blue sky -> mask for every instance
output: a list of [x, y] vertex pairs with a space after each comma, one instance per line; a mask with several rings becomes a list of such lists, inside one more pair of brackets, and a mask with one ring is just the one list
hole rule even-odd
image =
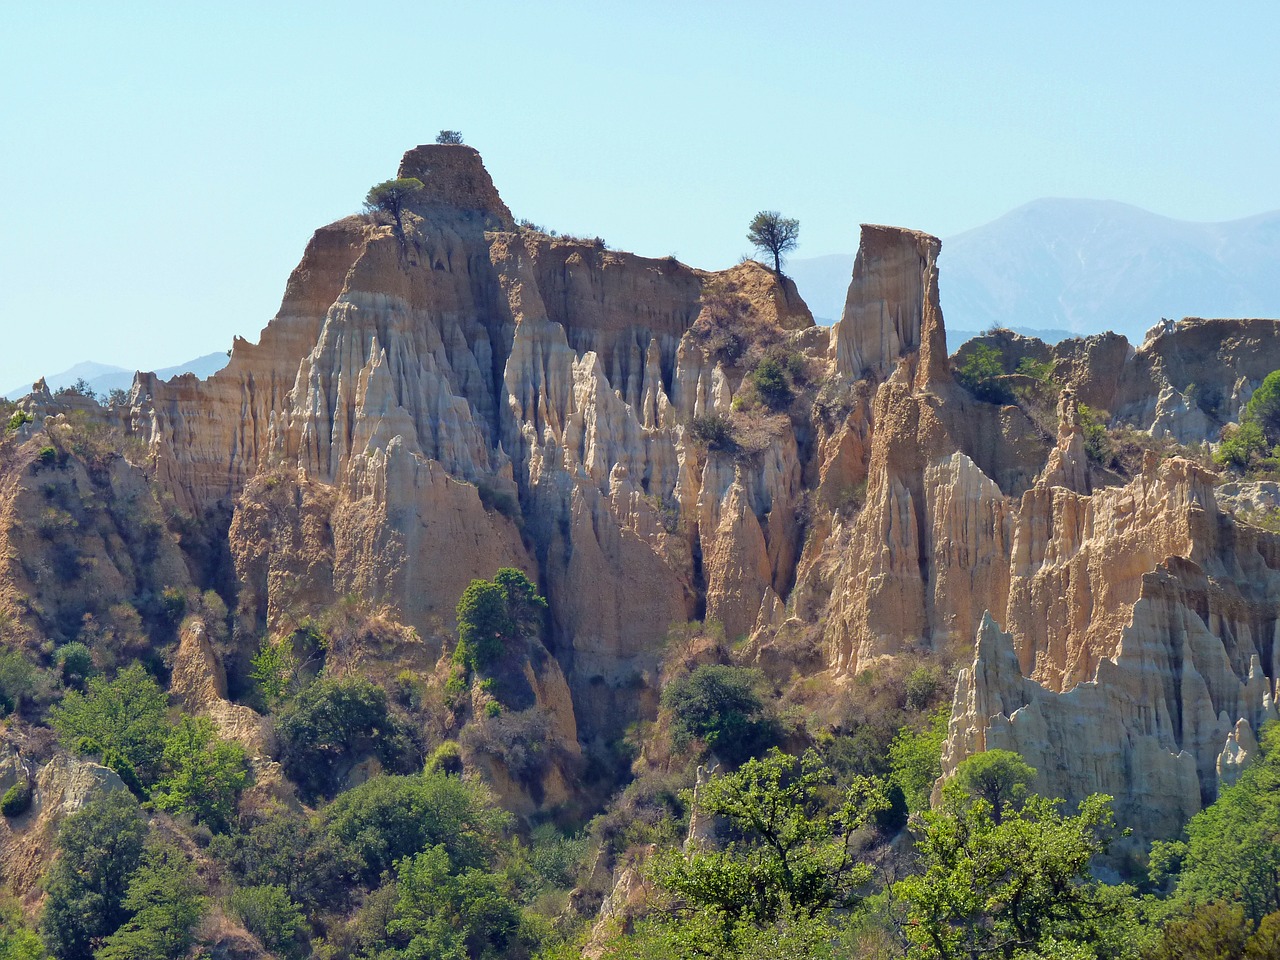
[[400, 153], [449, 126], [478, 148], [512, 212], [558, 229], [602, 235], [614, 246], [716, 269], [746, 253], [745, 225], [759, 208], [776, 208], [802, 221], [800, 258], [853, 250], [858, 222], [889, 222], [950, 236], [1039, 196], [1116, 198], [1176, 218], [1226, 221], [1279, 207], [1280, 7], [1274, 4], [952, 3], [684, 2], [366, 3], [10, 3], [0, 19], [0, 323], [0, 390], [83, 359], [155, 368], [229, 346], [233, 333], [254, 338], [277, 307], [288, 274], [313, 229], [357, 209], [369, 184], [393, 175]]

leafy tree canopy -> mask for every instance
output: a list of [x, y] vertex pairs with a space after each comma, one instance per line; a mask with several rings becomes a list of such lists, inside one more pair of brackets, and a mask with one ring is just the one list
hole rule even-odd
[[456, 607], [459, 641], [454, 657], [455, 662], [469, 669], [484, 670], [501, 657], [508, 644], [519, 638], [536, 636], [541, 629], [547, 604], [523, 572], [515, 568], [501, 568], [492, 580], [474, 579], [465, 590]]
[[1170, 872], [1179, 874], [1174, 899], [1179, 905], [1192, 908], [1216, 901], [1239, 902], [1253, 923], [1280, 909], [1280, 776], [1280, 723], [1272, 722], [1263, 727], [1261, 741], [1263, 757], [1245, 769], [1237, 783], [1224, 789], [1216, 801], [1193, 818], [1185, 830], [1185, 840], [1153, 845], [1151, 861], [1157, 879]]
[[402, 769], [413, 753], [411, 744], [389, 713], [385, 691], [366, 679], [352, 676], [341, 678], [323, 678], [304, 690], [281, 716], [277, 726], [280, 742], [280, 762], [305, 798], [329, 797], [338, 791], [341, 779], [356, 762], [365, 757], [375, 756], [390, 770]]
[[70, 691], [61, 704], [50, 711], [50, 721], [64, 746], [76, 753], [102, 756], [104, 764], [115, 770], [131, 786], [144, 788], [154, 783], [169, 732], [166, 695], [141, 664], [135, 662], [119, 672], [113, 681], [98, 676], [90, 679], [86, 694]]
[[135, 799], [124, 791], [114, 790], [90, 802], [62, 823], [57, 840], [59, 855], [45, 878], [47, 896], [40, 928], [49, 951], [60, 960], [90, 960], [95, 944], [113, 933], [129, 918], [132, 908], [125, 903], [128, 880], [141, 861], [148, 826]]
[[1106, 850], [1115, 831], [1109, 797], [1095, 794], [1081, 803], [1074, 817], [1059, 812], [1060, 802], [1032, 795], [1020, 809], [1009, 805], [998, 823], [988, 800], [971, 798], [954, 780], [947, 784], [941, 809], [921, 814], [913, 821], [920, 872], [897, 882], [893, 894], [907, 905], [907, 937], [917, 956], [934, 960], [955, 960], [980, 956], [1006, 957], [1027, 956], [1100, 957], [1120, 955], [1133, 903], [1129, 888], [1104, 886], [1089, 875], [1092, 858]]
[[798, 244], [799, 224], [798, 220], [784, 217], [777, 211], [764, 210], [756, 214], [749, 226], [747, 238], [753, 246], [773, 257], [776, 273], [781, 274], [781, 267], [785, 255], [795, 249]]
[[164, 775], [157, 784], [154, 800], [160, 808], [184, 813], [216, 830], [226, 829], [234, 816], [238, 795], [249, 780], [245, 752], [239, 744], [219, 738], [210, 720], [184, 716], [168, 737], [163, 754]]
[[439, 845], [445, 849], [452, 863], [461, 868], [481, 867], [490, 860], [508, 819], [481, 787], [441, 772], [405, 776], [377, 777], [341, 794], [325, 812], [326, 821], [334, 836], [347, 845], [362, 861], [365, 881], [372, 884], [399, 860]]
[[768, 747], [776, 738], [776, 726], [768, 716], [758, 688], [763, 679], [757, 672], [743, 668], [716, 664], [703, 664], [687, 674], [672, 681], [663, 692], [662, 703], [673, 714], [672, 727], [677, 745], [685, 745], [693, 739], [701, 739], [726, 763], [736, 765]]

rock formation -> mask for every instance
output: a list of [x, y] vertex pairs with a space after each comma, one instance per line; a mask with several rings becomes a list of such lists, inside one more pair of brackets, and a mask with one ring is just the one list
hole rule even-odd
[[[1172, 833], [1255, 753], [1257, 726], [1275, 711], [1280, 540], [1253, 522], [1280, 499], [1261, 487], [1223, 489], [1201, 464], [1175, 457], [1121, 475], [1089, 460], [1082, 405], [1151, 436], [1211, 441], [1280, 358], [1279, 321], [1188, 320], [1159, 331], [1136, 350], [1112, 334], [1050, 346], [1000, 330], [986, 336], [1012, 388], [1053, 388], [1057, 410], [980, 401], [955, 378], [946, 354], [935, 237], [892, 227], [865, 225], [842, 319], [828, 333], [818, 329], [792, 283], [752, 261], [715, 274], [517, 225], [474, 149], [433, 144], [408, 151], [399, 170], [424, 182], [397, 220], [353, 215], [316, 231], [258, 343], [236, 339], [228, 366], [208, 379], [137, 377], [127, 408], [104, 411], [38, 390], [22, 404], [39, 422], [15, 428], [0, 467], [0, 603], [31, 646], [105, 629], [131, 636], [122, 604], [143, 598], [148, 625], [160, 623], [164, 596], [217, 588], [235, 608], [232, 637], [214, 644], [192, 620], [175, 640], [172, 693], [257, 753], [270, 754], [270, 732], [233, 697], [262, 635], [287, 632], [349, 594], [394, 616], [405, 634], [378, 657], [342, 663], [430, 674], [451, 646], [455, 604], [469, 581], [510, 565], [526, 571], [550, 603], [545, 647], [530, 648], [520, 709], [541, 710], [563, 755], [605, 746], [655, 709], [662, 646], [672, 624], [711, 618], [777, 681], [823, 669], [837, 682], [909, 651], [969, 664], [958, 682], [946, 767], [991, 744], [1020, 750], [1040, 771], [1042, 789], [1072, 798], [1105, 788], [1149, 835]], [[568, 799], [563, 769], [540, 781], [541, 802], [488, 760], [497, 788], [515, 809]], [[785, 374], [785, 390], [764, 397], [757, 376], [766, 358]], [[119, 430], [137, 467], [94, 443]]]

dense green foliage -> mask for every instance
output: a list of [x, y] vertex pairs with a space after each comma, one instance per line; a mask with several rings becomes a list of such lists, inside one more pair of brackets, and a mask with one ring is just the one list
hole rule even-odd
[[1013, 395], [1003, 379], [1005, 374], [1003, 356], [999, 349], [988, 344], [971, 344], [954, 372], [957, 380], [977, 399], [992, 403], [1005, 404], [1013, 402]]
[[22, 777], [8, 789], [0, 800], [0, 814], [8, 818], [18, 817], [25, 813], [30, 807], [33, 795], [32, 785], [28, 778]]
[[279, 761], [305, 798], [311, 800], [336, 794], [343, 778], [352, 766], [363, 758], [374, 757], [390, 770], [402, 769], [412, 758], [413, 746], [388, 711], [387, 697], [382, 689], [366, 679], [354, 676], [340, 679], [323, 678], [304, 690], [281, 714], [277, 730], [280, 742]]
[[307, 940], [305, 917], [300, 907], [291, 899], [283, 886], [277, 885], [240, 887], [231, 893], [228, 905], [230, 910], [268, 950], [286, 957], [297, 957], [304, 954]]
[[190, 815], [197, 822], [204, 823], [216, 830], [225, 830], [235, 814], [236, 801], [248, 778], [246, 755], [240, 745], [217, 737], [212, 723], [206, 718], [183, 717], [167, 738], [163, 753], [164, 774], [158, 783], [153, 798], [158, 807]]
[[698, 666], [690, 673], [671, 682], [663, 692], [662, 704], [673, 713], [672, 727], [678, 745], [686, 745], [693, 740], [702, 740], [723, 761], [735, 766], [766, 749], [776, 738], [776, 727], [767, 713], [758, 688], [761, 683], [760, 674], [747, 669], [716, 664]]
[[17, 904], [0, 899], [0, 960], [44, 960], [47, 956], [44, 946], [38, 934], [27, 926]]
[[892, 783], [902, 791], [908, 808], [912, 813], [928, 809], [930, 794], [934, 783], [941, 775], [942, 748], [946, 738], [949, 709], [942, 706], [930, 717], [924, 729], [919, 731], [904, 727], [894, 739], [889, 748]]
[[1178, 879], [1173, 901], [1183, 907], [1196, 908], [1217, 900], [1241, 904], [1251, 922], [1257, 923], [1266, 915], [1280, 910], [1280, 723], [1274, 722], [1264, 727], [1262, 739], [1263, 759], [1247, 767], [1236, 784], [1224, 789], [1217, 801], [1195, 816], [1186, 827], [1186, 840], [1155, 844], [1151, 858], [1157, 875], [1175, 873]]
[[[704, 816], [723, 818], [733, 838], [722, 848], [664, 851], [655, 858], [651, 869], [656, 882], [673, 896], [673, 911], [641, 926], [633, 942], [618, 944], [615, 957], [699, 956], [717, 957], [816, 956], [832, 936], [831, 911], [855, 905], [873, 872], [855, 856], [854, 838], [886, 802], [879, 784], [859, 777], [842, 790], [833, 790], [833, 773], [813, 751], [798, 759], [775, 749], [763, 758], [747, 760], [737, 772], [714, 778], [701, 788], [695, 803]], [[786, 953], [778, 954], [770, 944], [782, 945]]]
[[1280, 464], [1276, 449], [1280, 444], [1280, 370], [1270, 372], [1254, 392], [1241, 414], [1238, 425], [1226, 427], [1214, 456], [1215, 463], [1240, 471], [1245, 471], [1258, 467], [1274, 471]]
[[50, 722], [64, 745], [76, 753], [101, 756], [103, 763], [116, 771], [126, 783], [136, 790], [144, 789], [155, 782], [168, 733], [167, 696], [141, 664], [134, 663], [119, 672], [113, 681], [98, 676], [90, 679], [86, 694], [70, 691], [60, 705], [50, 711]]
[[340, 795], [326, 811], [326, 822], [334, 837], [346, 844], [359, 860], [364, 878], [371, 884], [403, 858], [439, 845], [446, 851], [451, 863], [461, 868], [479, 868], [493, 856], [507, 819], [477, 786], [440, 772], [407, 776], [375, 778]]
[[732, 450], [735, 445], [734, 433], [732, 421], [726, 415], [715, 413], [708, 413], [693, 417], [689, 425], [689, 435], [694, 442], [705, 445], [709, 450], [718, 451]]
[[750, 374], [750, 380], [762, 402], [771, 410], [784, 410], [793, 400], [793, 393], [782, 366], [775, 357], [765, 356]]
[[206, 907], [193, 867], [180, 850], [169, 844], [154, 842], [146, 847], [142, 862], [130, 878], [122, 906], [133, 914], [126, 923], [110, 935], [94, 954], [95, 960], [180, 960], [194, 941], [194, 929]]
[[501, 657], [509, 644], [522, 637], [536, 637], [541, 629], [547, 603], [523, 572], [515, 568], [501, 568], [492, 580], [474, 579], [466, 589], [456, 607], [459, 641], [454, 656], [454, 661], [469, 670], [485, 670]]
[[1037, 771], [1026, 763], [1018, 754], [1008, 750], [992, 749], [969, 757], [958, 766], [954, 777], [956, 789], [972, 797], [983, 800], [990, 806], [993, 821], [998, 825], [1010, 809], [1016, 810], [1026, 797]]
[[291, 637], [266, 637], [251, 662], [250, 676], [267, 705], [272, 706], [278, 703], [293, 689], [300, 663], [294, 651]]
[[116, 790], [92, 801], [64, 821], [57, 837], [59, 855], [46, 877], [47, 897], [41, 927], [47, 948], [60, 960], [89, 960], [97, 943], [116, 932], [129, 918], [133, 908], [125, 904], [129, 878], [141, 862], [148, 827], [136, 801], [129, 794]]
[[949, 960], [979, 956], [1052, 955], [1103, 957], [1124, 956], [1129, 890], [1107, 887], [1091, 877], [1088, 867], [1095, 856], [1105, 851], [1114, 832], [1109, 797], [1095, 795], [1082, 802], [1075, 817], [1060, 813], [1059, 802], [1032, 795], [1020, 809], [1008, 804], [1000, 822], [986, 799], [969, 797], [953, 781], [939, 810], [923, 813], [914, 831], [921, 872], [897, 882], [893, 894], [907, 904], [907, 937], [919, 957]]

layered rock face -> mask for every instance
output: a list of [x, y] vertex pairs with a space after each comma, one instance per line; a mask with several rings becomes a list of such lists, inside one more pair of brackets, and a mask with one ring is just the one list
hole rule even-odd
[[[672, 624], [712, 618], [773, 676], [823, 668], [840, 680], [911, 650], [972, 664], [958, 684], [946, 768], [986, 745], [1011, 745], [1040, 769], [1044, 790], [1072, 798], [1104, 788], [1153, 835], [1171, 833], [1256, 751], [1256, 726], [1274, 711], [1277, 539], [1219, 509], [1212, 476], [1186, 459], [1151, 464], [1127, 483], [1087, 462], [1081, 403], [1155, 433], [1201, 439], [1234, 415], [1280, 354], [1269, 322], [1192, 321], [1164, 331], [1133, 353], [1122, 337], [1092, 337], [1053, 347], [999, 333], [1007, 375], [1019, 378], [1022, 358], [1052, 370], [1062, 386], [1055, 430], [1016, 407], [978, 401], [952, 377], [939, 302], [936, 237], [893, 227], [865, 226], [842, 320], [825, 336], [790, 282], [751, 262], [714, 274], [517, 227], [474, 150], [437, 144], [409, 151], [399, 171], [425, 183], [399, 218], [351, 217], [317, 231], [258, 345], [237, 339], [229, 366], [206, 381], [138, 379], [124, 426], [149, 446], [156, 482], [182, 511], [215, 517], [224, 508], [243, 645], [353, 594], [390, 609], [421, 636], [414, 669], [447, 650], [456, 601], [470, 580], [513, 565], [526, 571], [550, 601], [546, 650], [530, 652], [529, 703], [545, 709], [564, 751], [610, 740], [654, 708], [661, 647]], [[257, 751], [270, 734], [228, 700], [214, 649], [190, 632], [182, 637], [174, 691]], [[754, 372], [764, 356], [787, 368], [798, 394], [762, 403]], [[149, 559], [147, 588], [190, 584], [178, 553]], [[542, 789], [562, 800], [568, 788], [551, 778]], [[1176, 395], [1198, 403], [1179, 414]]]
[[[616, 732], [637, 715], [635, 690], [656, 676], [658, 650], [670, 626], [706, 612], [735, 636], [748, 634], [767, 595], [789, 591], [801, 532], [794, 510], [801, 496], [800, 448], [791, 422], [776, 417], [766, 450], [710, 451], [686, 437], [693, 417], [727, 413], [745, 372], [719, 361], [689, 333], [706, 311], [702, 291], [712, 282], [782, 341], [802, 337], [814, 323], [793, 285], [750, 262], [719, 275], [606, 250], [602, 244], [518, 230], [474, 149], [426, 145], [406, 153], [399, 172], [425, 183], [395, 225], [353, 216], [316, 233], [289, 285], [282, 308], [256, 345], [237, 340], [228, 366], [206, 382], [184, 377], [167, 384], [143, 377], [135, 386], [128, 426], [151, 445], [158, 479], [186, 509], [199, 512], [220, 501], [236, 504], [229, 536], [243, 611], [262, 627], [314, 610], [349, 592], [388, 604], [427, 637], [449, 630], [454, 604], [469, 581], [510, 565], [528, 570], [551, 601], [553, 650], [570, 679], [581, 730]], [[808, 348], [816, 359], [825, 345], [809, 337]]]

